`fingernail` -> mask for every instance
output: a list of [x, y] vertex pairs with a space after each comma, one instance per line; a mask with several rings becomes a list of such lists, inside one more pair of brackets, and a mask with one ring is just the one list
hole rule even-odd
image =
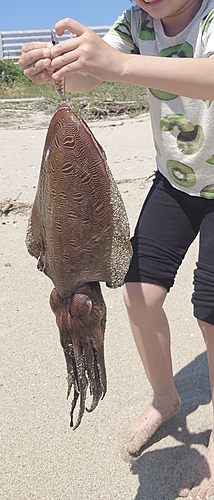
[[43, 62], [45, 68], [46, 66], [46, 68], [50, 66], [50, 60], [48, 59], [45, 59]]
[[183, 498], [187, 497], [190, 492], [191, 491], [187, 488], [180, 488], [178, 492], [178, 496]]
[[44, 57], [50, 57], [50, 50], [48, 49], [44, 49], [43, 54]]

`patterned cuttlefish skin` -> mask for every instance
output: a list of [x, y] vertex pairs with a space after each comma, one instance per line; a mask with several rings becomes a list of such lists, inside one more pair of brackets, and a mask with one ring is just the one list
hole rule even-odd
[[105, 153], [82, 118], [73, 112], [69, 104], [65, 100], [58, 107], [50, 123], [44, 148], [37, 190], [28, 227], [26, 242], [29, 253], [37, 259], [37, 267], [51, 279], [55, 287], [50, 295], [50, 305], [55, 314], [67, 365], [68, 397], [72, 387], [74, 391], [71, 409], [71, 426], [73, 426], [73, 415], [77, 400], [80, 395], [80, 404], [75, 429], [80, 424], [85, 408], [86, 395], [88, 384], [92, 398], [91, 408], [87, 411], [92, 411], [106, 392], [106, 374], [104, 358], [104, 335], [106, 320], [106, 308], [99, 282], [106, 282], [107, 286], [114, 288], [122, 285], [129, 266], [132, 253], [129, 237], [129, 226], [126, 211], [115, 181], [107, 164]]

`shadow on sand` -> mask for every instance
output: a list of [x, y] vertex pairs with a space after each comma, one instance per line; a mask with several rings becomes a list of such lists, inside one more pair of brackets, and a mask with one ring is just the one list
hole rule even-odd
[[[210, 430], [193, 434], [188, 431], [186, 419], [189, 414], [195, 412], [199, 405], [207, 405], [211, 399], [207, 359], [206, 351], [198, 356], [189, 364], [177, 373], [175, 377], [176, 386], [181, 397], [182, 404], [178, 413], [168, 421], [164, 423], [149, 442], [143, 449], [144, 453], [138, 459], [133, 459], [131, 469], [132, 473], [138, 475], [139, 479], [139, 488], [134, 500], [175, 500], [178, 496], [177, 492], [181, 484], [183, 474], [189, 467], [190, 463], [192, 468], [202, 457], [198, 451], [190, 447], [195, 444], [202, 444], [207, 447], [210, 433]], [[161, 449], [152, 451], [146, 451], [148, 447], [169, 435], [173, 436], [181, 445]], [[207, 477], [209, 477], [209, 471], [207, 471]]]

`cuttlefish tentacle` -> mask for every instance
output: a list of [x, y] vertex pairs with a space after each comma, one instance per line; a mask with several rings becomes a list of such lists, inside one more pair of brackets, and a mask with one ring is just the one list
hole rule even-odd
[[[84, 357], [83, 356], [82, 351], [83, 345], [82, 347], [81, 342], [77, 342], [78, 352], [77, 357], [75, 357], [76, 366], [77, 368], [77, 377], [78, 393], [75, 389], [74, 392], [74, 397], [72, 402], [70, 415], [71, 419], [70, 422], [70, 426], [75, 430], [80, 424], [83, 414], [85, 410], [85, 404], [88, 384], [88, 380], [86, 376]], [[77, 393], [80, 398], [79, 410], [77, 420], [74, 426], [73, 423], [73, 415], [77, 400]], [[73, 342], [75, 344], [74, 339]]]
[[50, 304], [52, 309], [56, 316], [57, 323], [60, 333], [60, 339], [64, 352], [67, 366], [68, 378], [68, 390], [67, 397], [69, 397], [72, 387], [74, 388], [74, 393], [71, 406], [71, 421], [70, 425], [73, 426], [73, 416], [77, 401], [80, 395], [79, 413], [74, 428], [75, 430], [80, 423], [85, 410], [86, 392], [89, 384], [92, 401], [89, 412], [95, 409], [101, 397], [103, 398], [106, 392], [106, 375], [104, 359], [104, 331], [106, 315], [106, 308], [100, 291], [100, 287], [98, 283], [88, 283], [77, 289], [68, 299], [62, 299], [55, 288], [50, 295]]

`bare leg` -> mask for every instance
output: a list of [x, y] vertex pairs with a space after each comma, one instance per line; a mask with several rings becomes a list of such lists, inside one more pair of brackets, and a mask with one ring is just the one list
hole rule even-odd
[[127, 449], [130, 454], [136, 454], [151, 437], [162, 423], [176, 413], [180, 405], [180, 399], [174, 384], [170, 348], [170, 333], [167, 319], [162, 306], [166, 296], [167, 292], [163, 287], [157, 285], [145, 283], [127, 283], [124, 287], [124, 297], [135, 342], [147, 376], [153, 390], [153, 397], [150, 404], [139, 417], [134, 420], [125, 430], [128, 442]]
[[[207, 452], [204, 458], [203, 457], [191, 473], [187, 481], [187, 487], [183, 488], [179, 491], [179, 495], [188, 499], [189, 500], [205, 500], [214, 495], [214, 428], [211, 433]], [[213, 410], [214, 412], [214, 326], [205, 322], [199, 320], [198, 322], [204, 337], [207, 349], [210, 381]]]

